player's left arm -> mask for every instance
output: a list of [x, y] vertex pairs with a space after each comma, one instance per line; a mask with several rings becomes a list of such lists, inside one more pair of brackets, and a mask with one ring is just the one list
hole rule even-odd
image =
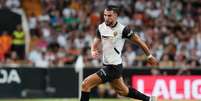
[[148, 63], [149, 63], [153, 66], [158, 66], [158, 60], [152, 55], [150, 50], [144, 41], [136, 34], [132, 34], [132, 36], [130, 38], [131, 41], [141, 47], [141, 48], [144, 52], [146, 54]]
[[125, 38], [131, 40], [131, 41], [141, 47], [145, 54], [146, 54], [148, 63], [149, 63], [153, 66], [157, 66], [158, 64], [158, 60], [152, 55], [150, 50], [143, 40], [135, 33], [128, 27], [125, 27], [123, 31], [123, 38]]

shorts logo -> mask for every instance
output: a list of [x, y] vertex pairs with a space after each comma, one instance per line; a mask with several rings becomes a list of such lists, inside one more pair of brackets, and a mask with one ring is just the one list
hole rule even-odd
[[102, 69], [100, 71], [102, 72], [104, 76], [106, 76], [106, 72]]

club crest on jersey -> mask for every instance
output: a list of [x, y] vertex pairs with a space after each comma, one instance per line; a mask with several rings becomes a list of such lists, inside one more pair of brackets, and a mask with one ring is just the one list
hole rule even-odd
[[113, 32], [113, 36], [116, 37], [117, 36], [117, 32]]

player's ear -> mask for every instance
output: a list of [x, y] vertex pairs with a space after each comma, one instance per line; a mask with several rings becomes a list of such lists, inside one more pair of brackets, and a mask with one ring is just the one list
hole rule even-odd
[[118, 17], [118, 14], [116, 13], [113, 14], [115, 15], [113, 16]]

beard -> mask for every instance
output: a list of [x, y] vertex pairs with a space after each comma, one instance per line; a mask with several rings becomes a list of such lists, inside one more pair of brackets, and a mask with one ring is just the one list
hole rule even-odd
[[113, 22], [105, 21], [105, 24], [108, 26], [112, 26], [113, 24]]

